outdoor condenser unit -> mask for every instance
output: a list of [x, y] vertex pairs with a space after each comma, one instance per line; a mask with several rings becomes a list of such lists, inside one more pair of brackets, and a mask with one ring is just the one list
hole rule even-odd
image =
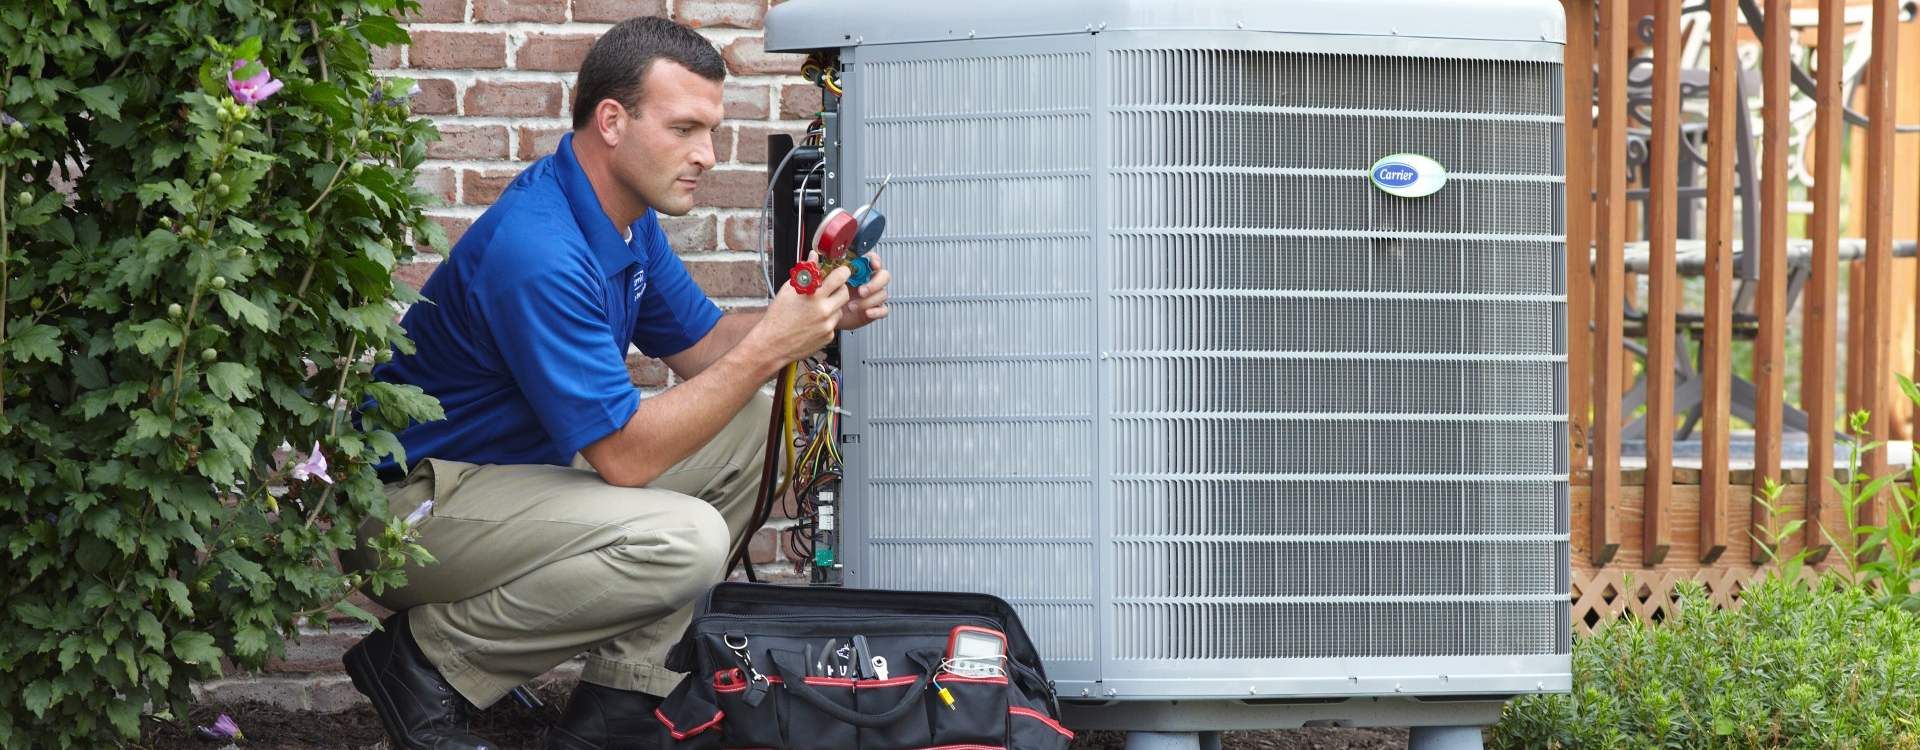
[[862, 205], [887, 178], [888, 234], [878, 250], [894, 273], [892, 317], [843, 339], [846, 402], [841, 566], [849, 586], [995, 592], [1017, 605], [1077, 726], [1177, 732], [1324, 723], [1427, 725], [1490, 724], [1507, 696], [1570, 689], [1563, 211], [1563, 17], [1555, 0], [975, 0], [935, 3], [883, 0], [794, 0], [771, 10], [766, 47], [836, 58], [842, 95], [827, 97], [825, 187], [829, 205]]

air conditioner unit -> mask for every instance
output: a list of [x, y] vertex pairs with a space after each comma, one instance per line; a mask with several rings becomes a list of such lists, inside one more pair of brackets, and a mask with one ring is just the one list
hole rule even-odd
[[770, 11], [767, 48], [836, 56], [842, 96], [829, 97], [827, 202], [859, 206], [887, 179], [888, 236], [878, 249], [894, 274], [892, 317], [846, 337], [842, 570], [850, 586], [995, 592], [1018, 606], [1079, 726], [1171, 731], [1331, 724], [1488, 724], [1509, 695], [1570, 689], [1563, 211], [1563, 17], [1555, 0], [1103, 0], [901, 3], [884, 0], [793, 0]]

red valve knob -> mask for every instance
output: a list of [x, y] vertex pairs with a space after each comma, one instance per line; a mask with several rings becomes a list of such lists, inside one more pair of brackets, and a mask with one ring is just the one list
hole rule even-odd
[[804, 295], [812, 295], [824, 279], [824, 275], [818, 264], [812, 261], [803, 261], [794, 265], [790, 272], [790, 282], [795, 291]]

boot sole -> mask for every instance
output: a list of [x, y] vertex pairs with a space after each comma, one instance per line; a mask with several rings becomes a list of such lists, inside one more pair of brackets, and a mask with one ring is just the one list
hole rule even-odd
[[377, 668], [367, 654], [363, 641], [348, 650], [343, 659], [346, 672], [355, 688], [369, 698], [388, 737], [388, 741], [399, 750], [422, 750], [402, 740], [406, 733], [389, 715], [392, 699], [380, 685], [377, 677]]

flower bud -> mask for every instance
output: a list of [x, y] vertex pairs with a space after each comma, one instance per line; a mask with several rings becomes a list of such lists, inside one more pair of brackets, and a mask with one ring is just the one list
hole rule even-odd
[[172, 217], [164, 216], [159, 219], [159, 224], [162, 228], [170, 230], [174, 228], [174, 222]]
[[37, 311], [43, 309], [44, 302], [42, 298], [38, 296], [30, 298], [29, 303], [30, 309]]
[[200, 354], [201, 361], [208, 363], [214, 362], [218, 357], [218, 352], [213, 348], [209, 347], [204, 349]]
[[34, 199], [32, 193], [26, 190], [23, 190], [16, 194], [16, 203], [23, 207], [31, 205]]
[[356, 177], [362, 175], [365, 169], [365, 164], [360, 162], [355, 162], [349, 166], [349, 175]]
[[224, 178], [222, 174], [215, 171], [208, 176], [208, 183], [212, 185], [220, 185], [224, 182]]
[[13, 136], [18, 137], [24, 136], [26, 132], [26, 128], [23, 123], [16, 121], [8, 125], [8, 130]]
[[224, 184], [218, 184], [214, 186], [214, 191], [217, 196], [226, 197], [230, 192], [230, 187]]
[[210, 282], [210, 287], [216, 290], [222, 290], [226, 288], [228, 284], [228, 280], [223, 276], [215, 276]]
[[177, 303], [171, 303], [167, 309], [167, 314], [169, 318], [176, 319], [180, 318], [183, 314], [184, 311], [181, 305]]
[[369, 140], [371, 136], [370, 132], [365, 129], [359, 129], [354, 133], [355, 142], [363, 143]]
[[376, 362], [382, 364], [390, 362], [393, 357], [391, 349], [383, 349], [377, 351], [374, 358]]

